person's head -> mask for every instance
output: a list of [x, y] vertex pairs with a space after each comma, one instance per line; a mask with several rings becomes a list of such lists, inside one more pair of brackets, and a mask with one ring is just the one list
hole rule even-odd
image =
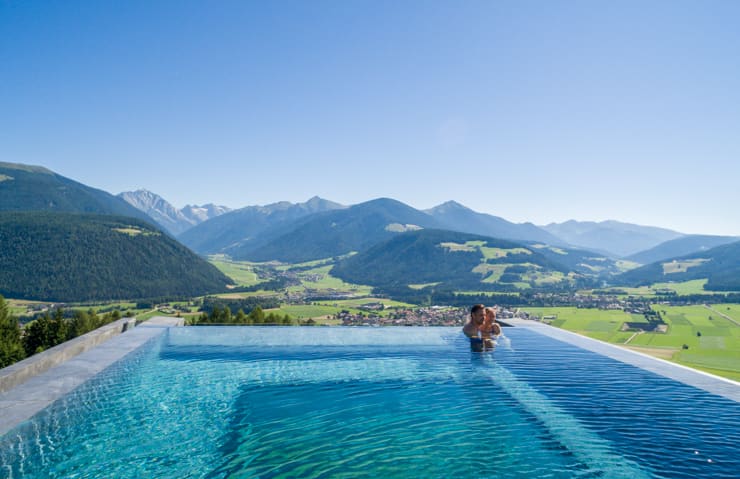
[[485, 306], [482, 304], [477, 304], [471, 307], [471, 320], [478, 325], [482, 324], [485, 318]]
[[495, 309], [491, 307], [486, 307], [485, 310], [485, 315], [486, 321], [492, 322], [496, 322], [495, 321], [496, 318]]

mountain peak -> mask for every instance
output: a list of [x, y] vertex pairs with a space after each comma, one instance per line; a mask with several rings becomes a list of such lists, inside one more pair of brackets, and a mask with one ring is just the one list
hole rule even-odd
[[449, 200], [428, 210], [424, 210], [426, 213], [434, 215], [435, 214], [443, 214], [456, 211], [472, 211], [471, 209], [453, 200]]
[[342, 209], [347, 207], [345, 206], [322, 198], [318, 196], [313, 196], [308, 200], [301, 205], [311, 211], [322, 211], [336, 209]]
[[118, 196], [139, 210], [145, 213], [161, 226], [174, 235], [178, 235], [190, 228], [208, 219], [227, 212], [229, 208], [213, 205], [195, 206], [188, 205], [181, 210], [176, 208], [162, 197], [157, 194], [142, 188], [135, 191], [121, 192]]

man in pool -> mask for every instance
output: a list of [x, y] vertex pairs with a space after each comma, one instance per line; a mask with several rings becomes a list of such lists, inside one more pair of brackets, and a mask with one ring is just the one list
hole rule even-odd
[[470, 317], [463, 327], [463, 332], [470, 340], [470, 346], [472, 351], [479, 352], [483, 350], [483, 340], [480, 336], [480, 328], [483, 324], [485, 320], [485, 306], [482, 304], [477, 304], [471, 307]]

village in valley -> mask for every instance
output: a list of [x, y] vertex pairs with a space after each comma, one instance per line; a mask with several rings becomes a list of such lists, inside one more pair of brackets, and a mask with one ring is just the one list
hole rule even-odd
[[[382, 302], [368, 303], [359, 308], [361, 312], [353, 313], [348, 310], [343, 310], [335, 315], [335, 319], [339, 320], [343, 326], [463, 326], [469, 315], [469, 307], [434, 306], [414, 308], [396, 308], [391, 312], [380, 314], [385, 308]], [[644, 301], [622, 300], [615, 298], [603, 298], [594, 305], [593, 296], [583, 296], [583, 300], [578, 306], [582, 308], [595, 308], [607, 310], [619, 310], [629, 313], [649, 316], [655, 314]], [[529, 313], [526, 308], [496, 306], [497, 319], [501, 321], [512, 318], [537, 321], [548, 323], [556, 319], [558, 315], [544, 315], [540, 316]]]

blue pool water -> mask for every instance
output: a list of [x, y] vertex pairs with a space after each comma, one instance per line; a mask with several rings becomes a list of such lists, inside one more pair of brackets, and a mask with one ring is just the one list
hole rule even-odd
[[739, 477], [740, 404], [544, 336], [526, 328], [506, 328], [506, 337], [492, 353], [471, 353], [458, 328], [272, 328], [201, 327], [172, 328], [0, 439], [0, 477], [23, 478], [206, 478], [509, 477], [656, 478]]

